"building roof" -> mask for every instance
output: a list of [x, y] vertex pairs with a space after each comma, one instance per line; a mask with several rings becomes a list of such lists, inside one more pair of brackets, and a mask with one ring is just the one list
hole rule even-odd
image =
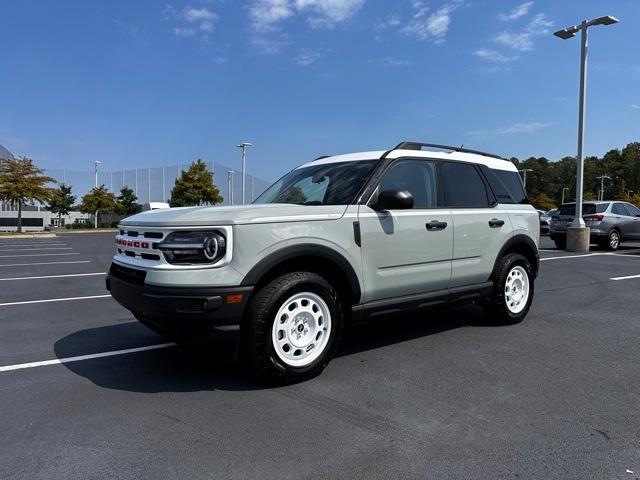
[[9, 152], [6, 148], [1, 145], [0, 146], [0, 160], [7, 159], [13, 159], [14, 157], [11, 152]]

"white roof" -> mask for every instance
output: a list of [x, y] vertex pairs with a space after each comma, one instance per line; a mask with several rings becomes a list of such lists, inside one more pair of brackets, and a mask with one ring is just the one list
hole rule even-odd
[[[393, 159], [404, 157], [425, 158], [463, 161], [485, 165], [490, 168], [500, 170], [512, 171], [517, 172], [516, 166], [510, 161], [482, 155], [452, 151], [429, 151], [407, 150], [398, 149], [391, 151], [386, 158]], [[379, 159], [386, 151], [378, 151], [362, 152], [333, 156], [307, 163], [297, 168], [343, 162]]]

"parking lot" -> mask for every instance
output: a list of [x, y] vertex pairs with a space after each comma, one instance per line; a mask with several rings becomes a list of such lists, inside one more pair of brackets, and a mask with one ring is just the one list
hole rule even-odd
[[113, 234], [65, 234], [55, 238], [0, 240], [0, 399], [0, 478], [22, 479], [47, 478], [480, 478], [640, 478], [640, 245], [627, 245], [614, 254], [596, 250], [588, 257], [556, 251], [547, 239], [543, 239], [541, 269], [532, 310], [522, 325], [494, 327], [480, 309], [470, 306], [410, 318], [394, 319], [349, 329], [339, 354], [320, 377], [299, 385], [270, 388], [245, 375], [233, 362], [228, 344], [186, 349], [173, 346], [135, 321], [129, 313], [110, 298], [103, 284], [113, 248]]

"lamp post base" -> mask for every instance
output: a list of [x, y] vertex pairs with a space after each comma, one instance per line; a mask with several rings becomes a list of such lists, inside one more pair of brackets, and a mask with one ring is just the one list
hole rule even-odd
[[582, 253], [588, 253], [590, 244], [590, 227], [568, 227], [566, 237], [566, 250], [571, 252]]

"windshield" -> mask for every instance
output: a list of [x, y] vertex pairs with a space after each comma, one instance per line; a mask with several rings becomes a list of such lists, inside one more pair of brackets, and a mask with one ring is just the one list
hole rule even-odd
[[[609, 204], [607, 203], [591, 204], [593, 203], [583, 203], [582, 210], [583, 215], [592, 215], [598, 213], [602, 213], [606, 211]], [[562, 205], [558, 211], [557, 215], [568, 216], [575, 216], [575, 204], [568, 204], [566, 205]]]
[[306, 167], [295, 169], [276, 182], [254, 201], [255, 204], [269, 204], [278, 203], [308, 205], [347, 205], [352, 203], [377, 164], [379, 160], [358, 161], [313, 165]]

